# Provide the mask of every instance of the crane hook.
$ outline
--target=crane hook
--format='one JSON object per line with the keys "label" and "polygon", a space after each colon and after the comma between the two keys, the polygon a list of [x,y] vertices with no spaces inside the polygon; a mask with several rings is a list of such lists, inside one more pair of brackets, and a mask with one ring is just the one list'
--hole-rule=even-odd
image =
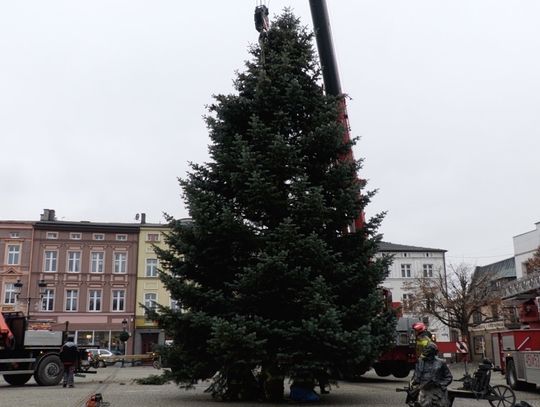
{"label": "crane hook", "polygon": [[263,36],[268,31],[269,27],[269,11],[267,6],[263,4],[256,6],[254,14],[255,27],[258,32]]}

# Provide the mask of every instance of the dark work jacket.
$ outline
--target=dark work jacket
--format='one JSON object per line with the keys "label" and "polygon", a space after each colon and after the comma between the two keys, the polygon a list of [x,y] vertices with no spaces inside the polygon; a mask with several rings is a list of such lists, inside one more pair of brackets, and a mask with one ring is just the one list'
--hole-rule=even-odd
{"label": "dark work jacket", "polygon": [[60,358],[64,365],[74,365],[78,363],[79,357],[79,353],[76,344],[72,342],[66,342],[62,347],[60,353]]}
{"label": "dark work jacket", "polygon": [[436,357],[432,359],[423,358],[418,361],[415,367],[413,378],[413,383],[421,385],[430,381],[441,387],[445,388],[452,382],[453,378],[451,373],[448,367],[444,361]]}

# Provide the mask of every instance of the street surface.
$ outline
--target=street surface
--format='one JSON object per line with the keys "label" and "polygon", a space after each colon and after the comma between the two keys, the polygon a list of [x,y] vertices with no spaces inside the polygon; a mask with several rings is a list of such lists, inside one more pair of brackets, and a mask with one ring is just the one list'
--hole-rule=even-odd
{"label": "street surface", "polygon": [[[139,385],[134,383],[133,379],[146,377],[162,372],[150,367],[122,367],[98,368],[98,373],[84,377],[75,377],[75,388],[49,387],[38,386],[32,379],[27,385],[20,387],[11,387],[0,378],[0,407],[84,407],[90,395],[98,392],[103,394],[104,401],[109,402],[111,407],[192,407],[215,406],[232,407],[267,406],[271,404],[243,403],[218,403],[212,400],[210,395],[204,392],[206,384],[199,385],[193,390],[187,391],[180,389],[175,384],[159,385]],[[406,385],[409,379],[381,378],[371,371],[358,383],[339,382],[339,387],[333,387],[331,393],[323,396],[322,402],[312,405],[324,407],[329,406],[395,407],[404,406],[405,393],[397,393],[395,389]],[[536,407],[540,407],[540,391],[516,392],[517,401],[524,400]],[[453,407],[489,407],[488,401],[482,400],[457,399]],[[449,366],[456,380],[463,375],[463,364],[453,364]],[[494,371],[491,384],[504,384],[503,376]],[[456,388],[460,386],[459,382],[450,386]],[[295,405],[293,402],[284,405]]]}

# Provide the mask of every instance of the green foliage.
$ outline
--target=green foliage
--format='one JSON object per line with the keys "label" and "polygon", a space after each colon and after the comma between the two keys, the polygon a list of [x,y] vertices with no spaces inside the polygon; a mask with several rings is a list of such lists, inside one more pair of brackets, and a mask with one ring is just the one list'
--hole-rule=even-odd
{"label": "green foliage", "polygon": [[533,256],[526,261],[525,266],[528,274],[535,272],[539,272],[540,270],[540,248],[539,246],[533,255]]}
{"label": "green foliage", "polygon": [[171,380],[171,378],[167,372],[166,373],[159,375],[153,375],[147,376],[149,377],[134,379],[135,383],[142,385],[163,385],[169,383]]}
{"label": "green foliage", "polygon": [[119,335],[119,340],[123,342],[126,342],[129,338],[129,333],[125,331],[122,331]]}
{"label": "green foliage", "polygon": [[167,238],[168,250],[158,250],[163,270],[161,277],[173,297],[181,302],[184,313],[162,307],[154,317],[174,340],[164,356],[177,383],[187,386],[216,375],[212,393],[226,399],[257,397],[253,387],[262,382],[258,396],[271,400],[279,399],[284,376],[298,376],[298,372],[307,372],[314,377],[328,371],[334,375],[366,368],[391,341],[394,318],[384,310],[382,296],[377,287],[386,276],[388,259],[375,257],[379,237],[376,232],[383,216],[379,214],[366,222],[363,229],[354,234],[346,233],[346,229],[371,198],[372,192],[358,192],[366,183],[357,179],[360,162],[339,160],[354,142],[343,143],[343,126],[337,122],[338,99],[324,95],[311,36],[289,11],[275,20],[262,46],[253,47],[244,72],[238,74],[235,83],[237,94],[216,96],[206,119],[211,140],[209,163],[192,165],[192,171],[180,181],[192,222],[170,219],[171,231]]}

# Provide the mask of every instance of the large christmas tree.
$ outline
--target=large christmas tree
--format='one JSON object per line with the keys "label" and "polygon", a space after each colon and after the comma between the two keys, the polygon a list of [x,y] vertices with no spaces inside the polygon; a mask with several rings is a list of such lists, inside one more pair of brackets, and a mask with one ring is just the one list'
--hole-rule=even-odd
{"label": "large christmas tree", "polygon": [[180,181],[191,218],[190,223],[171,219],[172,230],[168,238],[168,249],[159,252],[163,271],[160,276],[183,310],[162,308],[155,317],[175,342],[166,352],[174,380],[187,386],[201,379],[215,378],[211,391],[224,398],[264,398],[275,401],[283,397],[285,376],[304,383],[352,372],[362,373],[391,341],[393,319],[384,309],[379,285],[386,276],[387,260],[374,257],[380,237],[376,234],[382,215],[371,218],[357,233],[347,233],[348,226],[369,201],[372,193],[359,191],[364,185],[356,176],[361,163],[341,159],[352,146],[343,142],[343,126],[337,122],[338,100],[323,93],[312,36],[288,10],[276,18],[262,42],[250,50],[252,58],[235,80],[236,94],[216,96],[206,119],[211,140],[209,163],[194,165],[186,179]]}

